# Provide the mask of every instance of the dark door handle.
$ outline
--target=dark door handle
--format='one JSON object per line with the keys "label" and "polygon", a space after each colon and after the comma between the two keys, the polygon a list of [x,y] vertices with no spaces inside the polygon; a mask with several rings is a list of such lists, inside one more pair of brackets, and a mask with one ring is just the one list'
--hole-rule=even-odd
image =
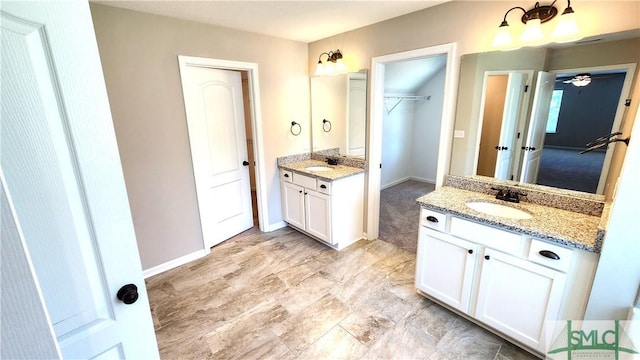
{"label": "dark door handle", "polygon": [[546,250],[543,250],[539,251],[539,253],[540,255],[551,259],[554,260],[558,260],[560,259],[559,255],[558,255],[552,251]]}
{"label": "dark door handle", "polygon": [[489,255],[485,255],[484,257],[486,260],[490,260],[490,256]]}
{"label": "dark door handle", "polygon": [[439,221],[436,217],[432,216],[427,216],[426,219],[427,221],[435,223],[438,223]]}
{"label": "dark door handle", "polygon": [[496,151],[497,150],[500,150],[500,146],[495,146]]}
{"label": "dark door handle", "polygon": [[242,165],[244,166],[248,166],[249,164],[249,162],[247,161],[243,161]]}
{"label": "dark door handle", "polygon": [[123,303],[128,305],[136,302],[138,298],[138,294],[137,287],[135,284],[128,284],[123,286],[119,289],[119,290],[117,294],[117,298],[123,302]]}
{"label": "dark door handle", "polygon": [[469,249],[468,252],[469,254],[473,254],[473,249]]}

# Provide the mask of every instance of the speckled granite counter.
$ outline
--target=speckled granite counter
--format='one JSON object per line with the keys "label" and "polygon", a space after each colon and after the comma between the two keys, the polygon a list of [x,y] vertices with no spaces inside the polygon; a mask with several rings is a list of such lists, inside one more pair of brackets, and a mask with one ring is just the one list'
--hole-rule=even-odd
{"label": "speckled granite counter", "polygon": [[[525,234],[541,239],[580,249],[598,253],[600,251],[605,230],[600,217],[524,202],[518,204],[497,200],[492,195],[446,186],[415,200],[423,207],[434,210],[449,213],[458,217],[475,221],[507,230]],[[473,210],[465,204],[470,201],[480,201],[491,202],[513,207],[531,213],[534,218],[521,220],[494,216]]]}
{"label": "speckled granite counter", "polygon": [[[308,160],[279,164],[280,168],[292,171],[300,174],[307,175],[328,181],[331,181],[351,176],[357,174],[365,172],[366,169],[342,165],[328,165],[327,163],[317,160],[308,159]],[[310,171],[305,169],[312,166],[321,166],[332,169],[328,171]]]}

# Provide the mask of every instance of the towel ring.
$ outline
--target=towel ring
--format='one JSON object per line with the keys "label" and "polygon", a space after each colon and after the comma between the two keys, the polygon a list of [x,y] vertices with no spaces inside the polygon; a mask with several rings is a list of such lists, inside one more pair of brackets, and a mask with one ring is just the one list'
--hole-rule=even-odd
{"label": "towel ring", "polygon": [[[330,121],[326,119],[323,119],[323,131],[326,132],[330,132],[332,127],[332,125]],[[328,123],[328,129],[327,127],[326,123],[327,125]]]}
{"label": "towel ring", "polygon": [[[290,132],[295,136],[298,136],[301,132],[301,125],[298,123],[294,121],[292,121],[291,124]],[[298,127],[298,131],[296,132],[295,133],[294,129],[296,125]]]}

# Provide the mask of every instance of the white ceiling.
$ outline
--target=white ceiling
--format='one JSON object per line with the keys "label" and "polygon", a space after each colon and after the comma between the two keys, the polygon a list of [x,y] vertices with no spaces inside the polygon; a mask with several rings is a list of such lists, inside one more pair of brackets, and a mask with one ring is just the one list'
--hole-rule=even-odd
{"label": "white ceiling", "polygon": [[437,73],[445,67],[446,63],[446,55],[441,55],[421,59],[404,61],[386,64],[385,69],[384,89],[385,93],[396,94],[412,94],[417,92],[421,88]]}
{"label": "white ceiling", "polygon": [[331,0],[324,1],[302,0],[271,1],[267,0],[251,1],[220,1],[216,0],[200,1],[175,0],[148,1],[91,0],[94,3],[199,22],[278,37],[286,39],[308,43],[348,31],[437,5],[452,0],[436,1],[417,0],[407,1],[385,0],[369,1],[361,0],[357,1]]}

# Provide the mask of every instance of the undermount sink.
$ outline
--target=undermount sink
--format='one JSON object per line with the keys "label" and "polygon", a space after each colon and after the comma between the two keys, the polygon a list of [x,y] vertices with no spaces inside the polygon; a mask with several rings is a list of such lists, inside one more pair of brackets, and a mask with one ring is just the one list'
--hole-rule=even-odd
{"label": "undermount sink", "polygon": [[509,206],[488,202],[478,201],[476,202],[467,202],[466,205],[471,208],[477,211],[490,215],[500,217],[510,218],[515,219],[530,219],[534,217],[529,213]]}
{"label": "undermount sink", "polygon": [[308,166],[310,167],[306,167],[306,170],[314,172],[321,172],[330,171],[334,169],[328,167],[322,166]]}

